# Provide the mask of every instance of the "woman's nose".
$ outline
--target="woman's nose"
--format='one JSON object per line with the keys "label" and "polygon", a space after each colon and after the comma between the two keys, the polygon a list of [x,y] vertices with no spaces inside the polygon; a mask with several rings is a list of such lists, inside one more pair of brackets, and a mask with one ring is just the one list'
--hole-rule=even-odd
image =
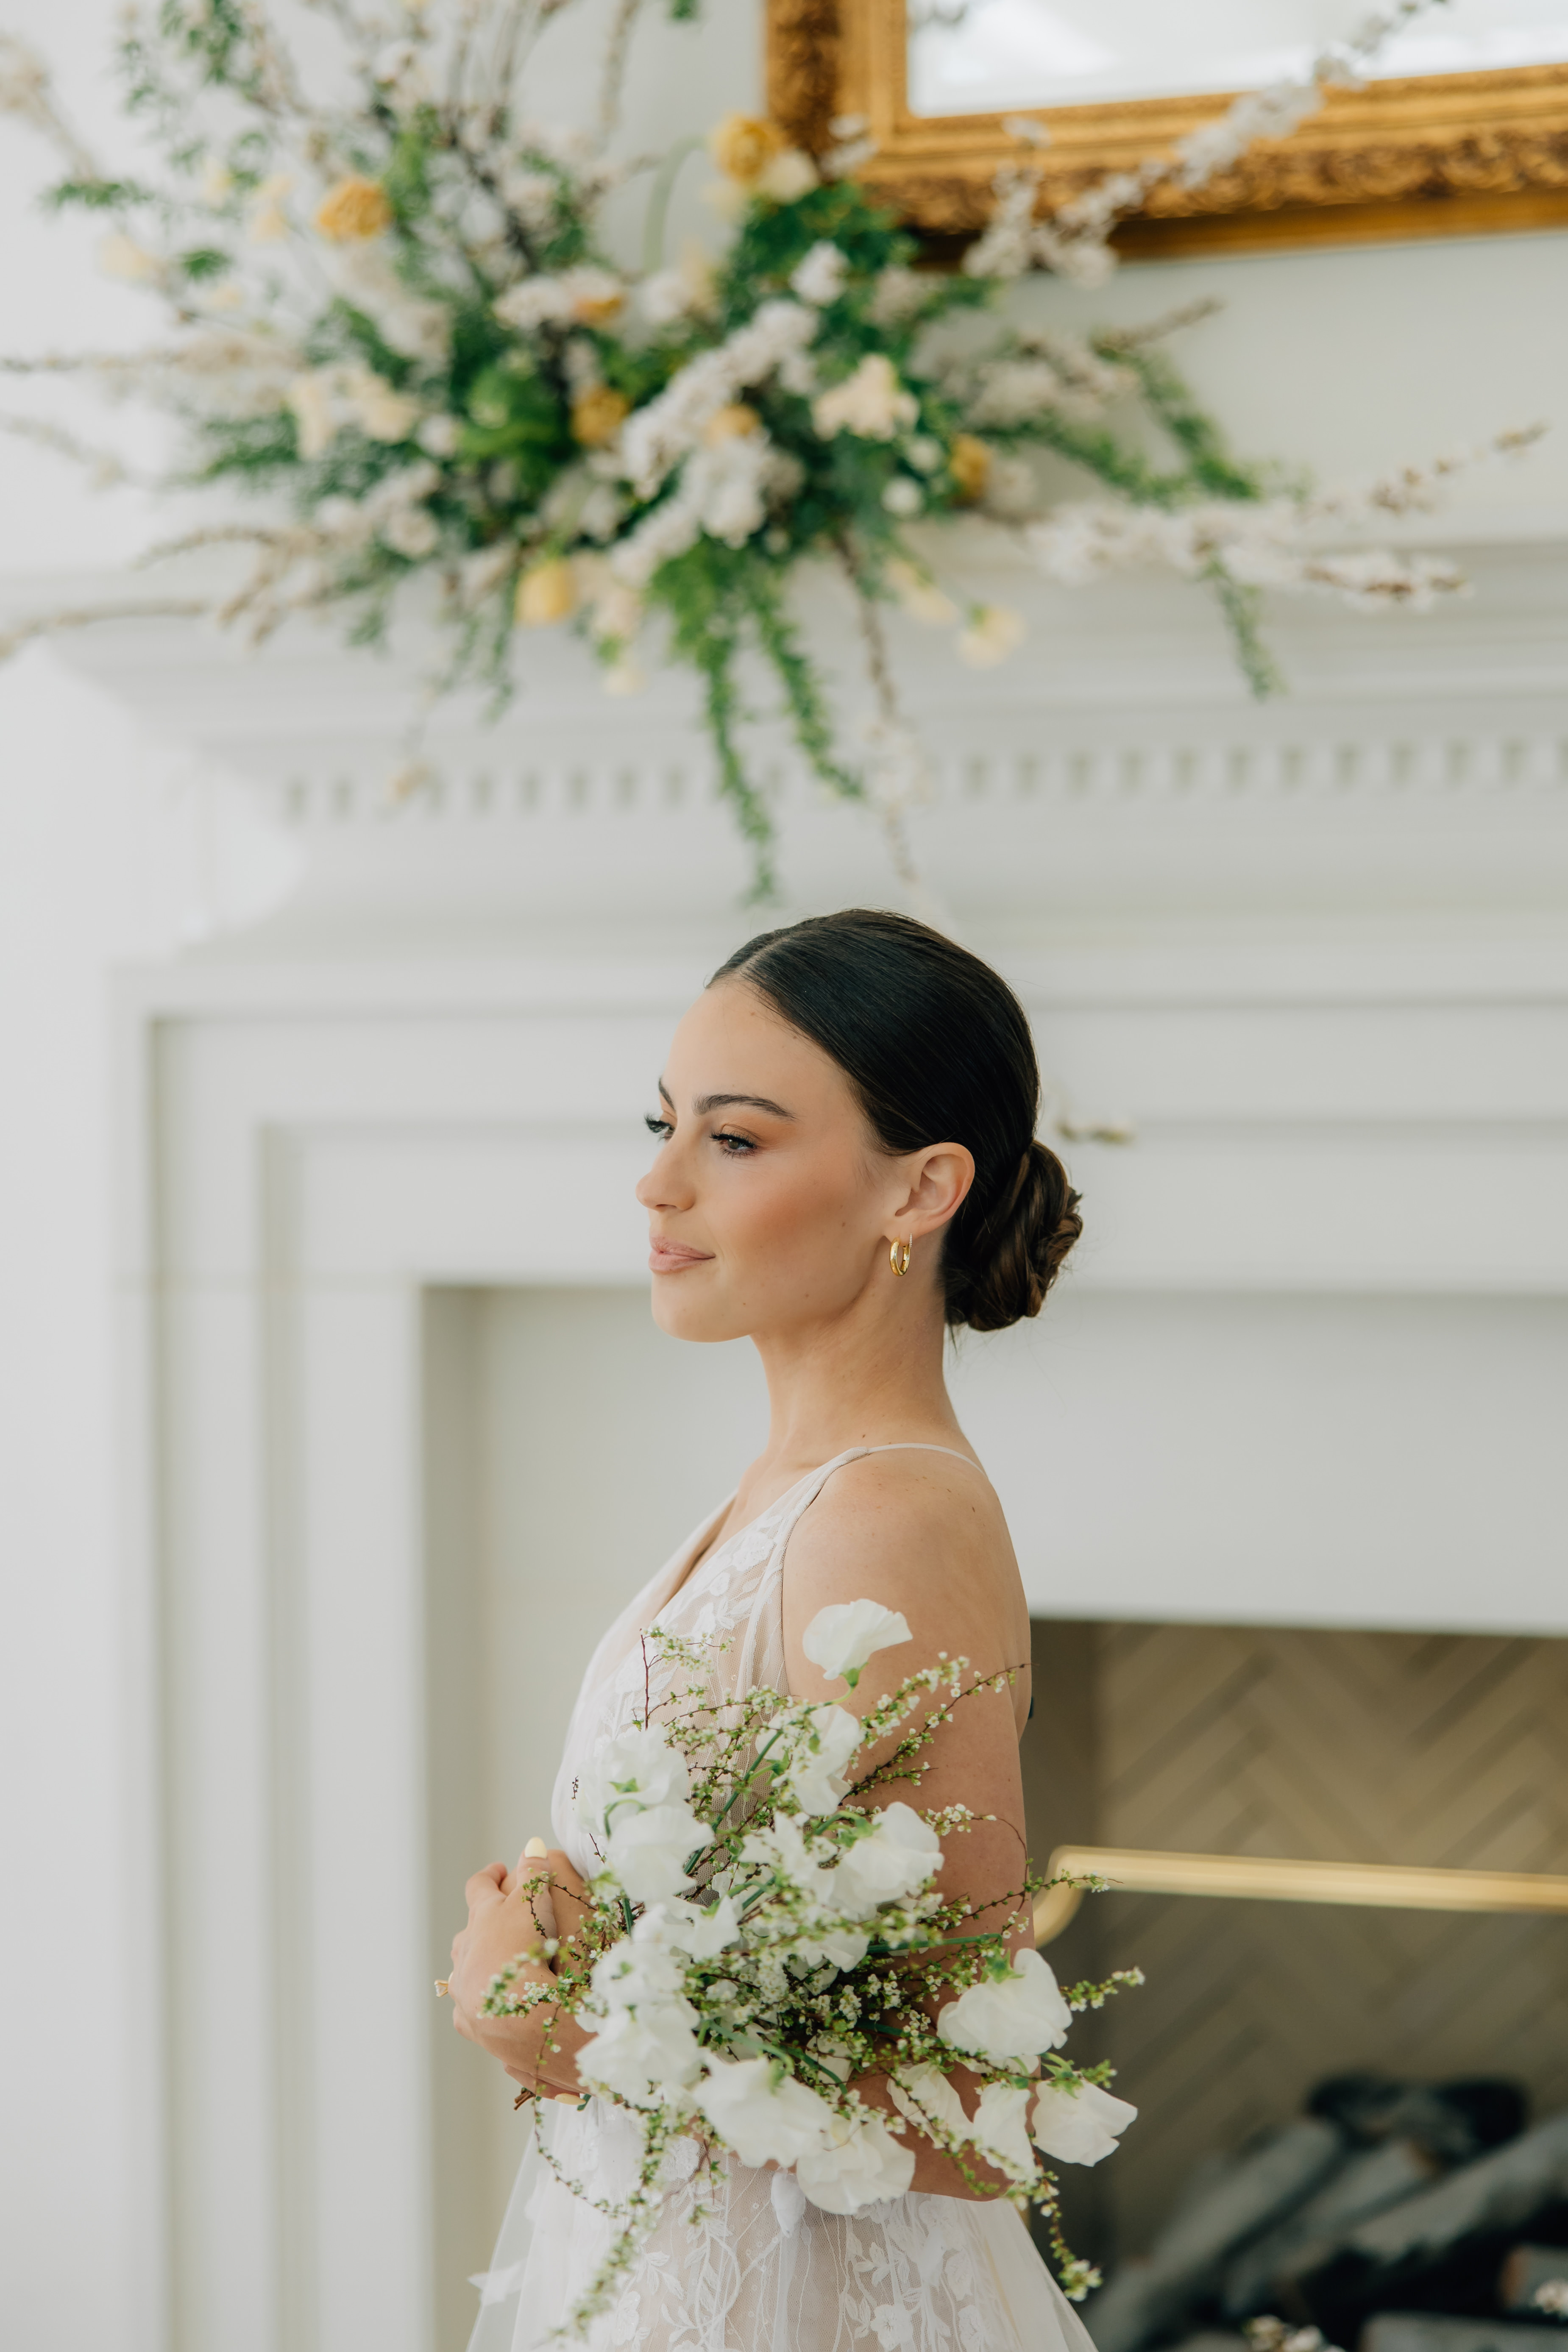
{"label": "woman's nose", "polygon": [[647,1210],[674,1209],[689,1204],[689,1186],[680,1181],[675,1158],[667,1144],[659,1151],[652,1167],[636,1186],[636,1199]]}

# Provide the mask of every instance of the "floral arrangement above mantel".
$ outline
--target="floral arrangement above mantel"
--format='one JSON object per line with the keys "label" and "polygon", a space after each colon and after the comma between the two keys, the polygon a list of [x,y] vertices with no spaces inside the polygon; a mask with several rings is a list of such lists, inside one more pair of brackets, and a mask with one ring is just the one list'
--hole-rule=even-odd
{"label": "floral arrangement above mantel", "polygon": [[[696,142],[628,163],[611,156],[638,0],[618,0],[593,131],[537,122],[523,103],[537,38],[573,0],[399,1],[394,23],[344,0],[312,0],[340,39],[345,103],[314,99],[260,0],[164,0],[153,17],[130,10],[119,47],[127,110],[163,160],[157,178],[118,176],[82,147],[33,53],[0,36],[0,106],[47,134],[66,165],[47,201],[103,216],[102,267],[160,299],[172,319],[167,339],[137,352],[0,359],[16,375],[74,372],[173,411],[183,431],[177,482],[268,493],[257,521],[221,520],[148,550],[147,562],[230,543],[250,551],[249,570],[227,592],[39,614],[0,636],[0,656],[45,632],[133,611],[208,614],[262,641],[292,614],[341,612],[355,645],[376,645],[411,583],[435,583],[444,658],[420,705],[468,680],[505,703],[519,632],[566,624],[588,638],[611,693],[636,689],[646,648],[698,673],[722,792],[751,849],[756,896],[774,888],[773,822],[746,759],[742,659],[762,656],[800,751],[826,790],[879,816],[900,876],[914,882],[904,817],[928,789],[921,745],[901,713],[882,617],[891,604],[954,635],[959,658],[980,667],[1005,660],[1025,634],[1020,616],[944,586],[910,527],[973,518],[1020,546],[1050,578],[1073,585],[1129,563],[1162,563],[1211,589],[1255,693],[1280,684],[1258,625],[1266,589],[1325,590],[1361,606],[1425,605],[1465,584],[1452,563],[1365,545],[1366,527],[1430,506],[1454,467],[1524,446],[1528,433],[1353,490],[1319,493],[1281,468],[1237,460],[1167,355],[1169,337],[1195,312],[1079,340],[1010,321],[1005,290],[1033,267],[1094,282],[1110,268],[1110,230],[1146,194],[1150,173],[1120,175],[1046,221],[1026,168],[1001,175],[994,220],[956,273],[918,268],[915,245],[857,185],[854,124],[831,153],[807,157],[766,121],[731,115],[709,140],[728,249],[667,261],[664,227],[675,179]],[[1157,170],[1197,184],[1363,68],[1390,31],[1437,0],[1398,0],[1297,84],[1248,96]],[[849,753],[790,609],[798,568],[826,560],[851,591],[872,702]],[[634,177],[647,186],[641,266],[617,263],[600,226],[605,198]],[[1050,504],[1034,462],[1046,452],[1079,468],[1100,496]],[[123,479],[121,462],[35,417],[5,424]],[[429,781],[418,718],[392,792],[403,797]],[[664,0],[671,19],[695,17],[699,0]]]}

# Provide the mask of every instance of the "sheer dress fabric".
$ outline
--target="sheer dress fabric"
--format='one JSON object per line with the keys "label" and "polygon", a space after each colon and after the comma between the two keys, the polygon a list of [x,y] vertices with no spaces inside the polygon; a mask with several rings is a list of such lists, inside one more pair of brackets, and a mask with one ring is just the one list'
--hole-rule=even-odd
{"label": "sheer dress fabric", "polygon": [[[1012,2206],[910,2193],[841,2218],[807,2204],[792,2175],[722,2163],[698,2178],[697,2143],[679,2141],[666,2158],[667,2196],[658,2223],[587,2339],[593,2352],[628,2346],[641,2352],[1094,2352],[1085,2327],[1051,2277]],[[622,1612],[594,1652],[573,1714],[552,1801],[553,1839],[585,1875],[592,1863],[573,1819],[572,1790],[588,1756],[644,1713],[645,1685],[656,1706],[673,1673],[644,1652],[639,1632],[650,1624],[693,1639],[718,1634],[729,1642],[718,1666],[725,1696],[763,1683],[785,1690],[781,1578],[791,1531],[835,1470],[871,1451],[948,1449],[855,1449],[821,1466],[711,1551],[702,1550],[731,1505],[727,1498]],[[597,2097],[582,2108],[548,2102],[531,2108],[525,2152],[489,2273],[468,2352],[535,2352],[568,2317],[614,2240],[616,2225],[589,2201],[617,2199],[636,2177],[637,2129],[625,2111]]]}

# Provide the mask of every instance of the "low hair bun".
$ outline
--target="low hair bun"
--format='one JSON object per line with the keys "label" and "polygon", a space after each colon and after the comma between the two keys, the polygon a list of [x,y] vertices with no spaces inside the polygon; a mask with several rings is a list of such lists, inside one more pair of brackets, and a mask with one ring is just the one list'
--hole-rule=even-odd
{"label": "low hair bun", "polygon": [[996,1331],[1039,1314],[1061,1265],[1081,1234],[1080,1201],[1058,1154],[1036,1138],[1022,1157],[1014,1181],[990,1217],[970,1235],[955,1230],[948,1249],[947,1268],[950,1319],[980,1331]]}
{"label": "low hair bun", "polygon": [[942,1235],[940,1275],[948,1325],[994,1332],[1039,1313],[1062,1263],[1080,1233],[1079,1200],[1058,1155],[1034,1135],[1042,1103],[1038,1066],[1025,1009],[999,974],[949,937],[908,917],[881,910],[848,909],[760,934],[731,957],[713,979],[741,979],[845,1071],[881,1150],[898,1155],[944,1140],[964,1144],[976,1163],[973,1186]]}

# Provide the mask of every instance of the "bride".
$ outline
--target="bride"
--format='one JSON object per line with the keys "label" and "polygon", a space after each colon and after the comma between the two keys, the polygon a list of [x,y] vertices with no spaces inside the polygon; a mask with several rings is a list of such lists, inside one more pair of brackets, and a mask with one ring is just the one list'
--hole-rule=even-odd
{"label": "bride", "polygon": [[[1014,1684],[963,1707],[932,1743],[921,1808],[962,1801],[986,1818],[949,1845],[941,1889],[974,1898],[1019,1885],[1025,1832],[1017,1742],[1029,1709],[1027,1609],[1002,1507],[956,1418],[942,1377],[947,1328],[998,1329],[1036,1313],[1081,1227],[1063,1167],[1034,1134],[1041,1087],[1026,1020],[1013,993],[988,966],[936,931],[894,914],[852,910],[761,935],[730,959],[679,1025],[648,1123],[658,1148],[637,1194],[649,1217],[654,1317],[665,1331],[692,1341],[752,1338],[765,1367],[771,1410],[768,1442],[738,1486],[611,1625],[588,1664],[554,1792],[552,1851],[535,1838],[512,1874],[498,1864],[468,1883],[468,1923],[453,1943],[454,2023],[534,2096],[535,2125],[489,2273],[470,2352],[531,2352],[562,2325],[594,2273],[616,2226],[602,2209],[633,2176],[627,2114],[581,2091],[573,2062],[584,2037],[569,2020],[487,2019],[479,2008],[493,1973],[537,1938],[525,1894],[531,1874],[551,1874],[559,1933],[572,1933],[574,1891],[592,1864],[573,1821],[572,1792],[585,1759],[644,1705],[643,1629],[725,1637],[719,1671],[731,1695],[758,1683],[866,1710],[884,1684],[829,1685],[802,1652],[803,1631],[825,1604],[868,1595],[907,1618],[911,1640],[885,1654],[886,1685],[945,1652],[984,1671],[1021,1667]],[[675,2143],[659,2222],[589,2342],[676,2352],[1089,2352],[1089,2339],[1005,2198],[981,2199],[945,2154],[920,2141],[910,2192],[842,2218],[807,2204],[791,2173],[700,2164],[696,2139]],[[1033,1940],[1026,1906],[1005,1922],[1016,1945]],[[887,2086],[873,2077],[857,2088],[885,2107]]]}

